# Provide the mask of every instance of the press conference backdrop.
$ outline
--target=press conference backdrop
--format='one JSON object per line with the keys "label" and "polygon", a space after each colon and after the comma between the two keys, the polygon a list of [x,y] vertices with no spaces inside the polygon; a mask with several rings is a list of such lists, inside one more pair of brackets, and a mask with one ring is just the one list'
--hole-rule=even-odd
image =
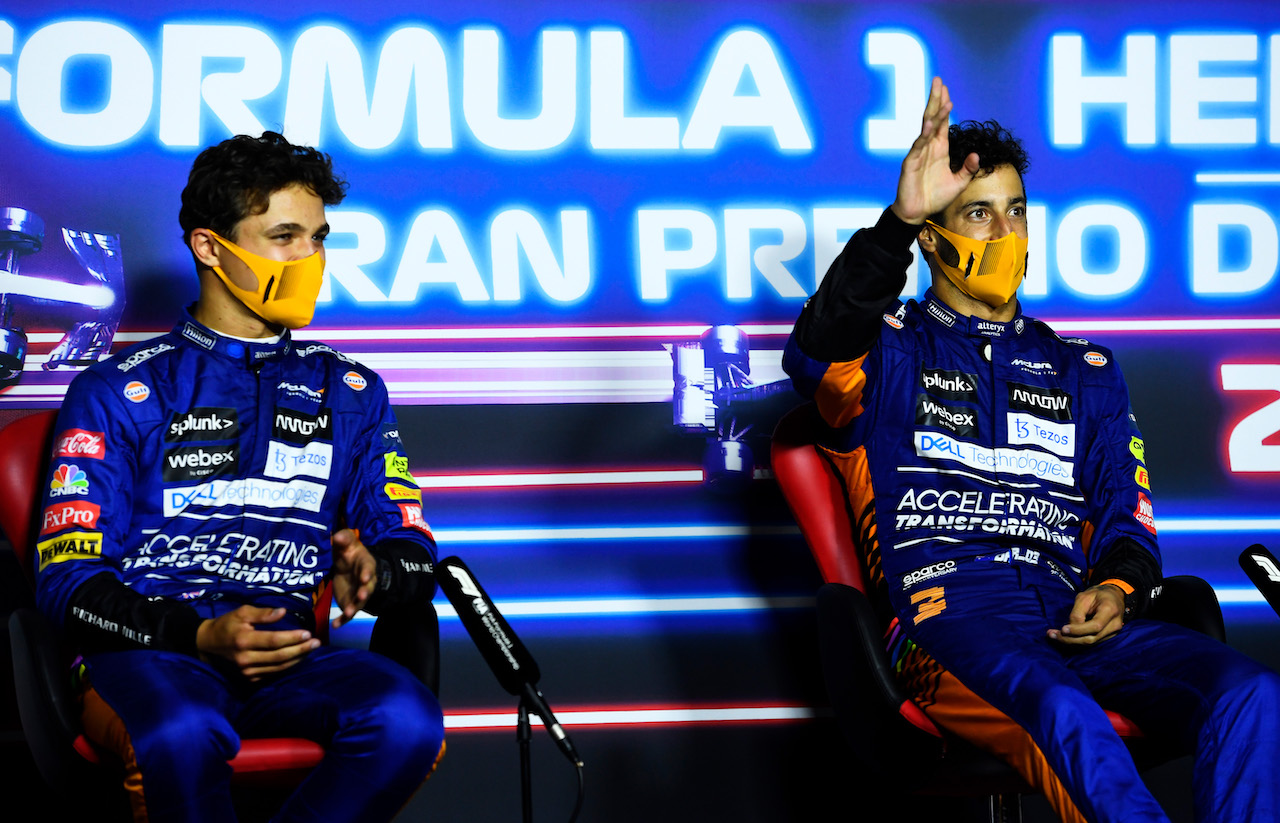
{"label": "press conference backdrop", "polygon": [[[810,602],[819,579],[767,472],[767,433],[794,398],[781,383],[780,352],[795,316],[848,236],[887,205],[934,73],[949,82],[957,119],[998,119],[1026,142],[1031,255],[1022,304],[1061,332],[1109,346],[1125,369],[1143,433],[1166,572],[1201,574],[1217,587],[1236,644],[1274,660],[1276,621],[1235,565],[1240,548],[1280,532],[1280,6],[1267,3],[1127,3],[413,2],[279,4],[44,1],[0,4],[0,373],[0,417],[58,405],[75,371],[107,351],[164,331],[197,291],[175,216],[186,172],[199,149],[233,134],[273,129],[330,153],[351,184],[348,200],[329,211],[328,275],[314,325],[298,337],[332,343],[386,378],[440,544],[465,558],[544,665],[544,689],[589,763],[589,819],[785,819],[820,796],[819,776],[852,768],[823,714]],[[446,615],[444,695],[455,753],[405,816],[492,807],[516,815],[512,708]],[[544,803],[568,801],[568,778],[546,761]],[[928,279],[913,266],[905,297],[922,295]]]}

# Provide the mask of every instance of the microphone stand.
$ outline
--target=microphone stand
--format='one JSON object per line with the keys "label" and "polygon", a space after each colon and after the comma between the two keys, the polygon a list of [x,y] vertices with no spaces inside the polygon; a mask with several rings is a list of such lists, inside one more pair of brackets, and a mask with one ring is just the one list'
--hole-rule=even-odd
{"label": "microphone stand", "polygon": [[531,731],[528,708],[526,704],[526,698],[521,696],[518,706],[516,733],[519,751],[521,780],[522,812],[523,823],[532,823],[532,784],[530,750]]}

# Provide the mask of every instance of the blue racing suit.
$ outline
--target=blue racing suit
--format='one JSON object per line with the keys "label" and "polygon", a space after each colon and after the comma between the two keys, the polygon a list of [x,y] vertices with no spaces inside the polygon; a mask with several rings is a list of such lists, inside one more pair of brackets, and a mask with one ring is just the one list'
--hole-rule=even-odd
{"label": "blue racing suit", "polygon": [[[201,623],[245,604],[286,609],[285,619],[260,629],[315,628],[314,606],[332,567],[330,535],[342,526],[355,529],[378,563],[377,589],[365,608],[372,613],[431,600],[435,548],[382,380],[373,372],[320,343],[296,344],[287,332],[275,341],[242,341],[217,334],[188,315],[169,334],[130,347],[75,378],[59,414],[38,542],[37,603],[84,655],[93,692],[86,704],[86,730],[104,729],[97,740],[136,764],[134,807],[154,818],[227,820],[225,761],[238,749],[238,734],[309,737],[327,745],[327,758],[286,807],[287,819],[307,819],[308,808],[330,820],[389,818],[430,771],[443,746],[442,716],[434,697],[404,669],[365,652],[319,648],[286,672],[251,683],[234,671],[198,659],[195,634]],[[186,716],[213,732],[162,740]],[[386,747],[385,720],[413,751]],[[89,717],[90,706],[119,716],[121,728]],[[398,706],[400,717],[369,717],[380,706]],[[203,749],[190,740],[213,741]]]}
{"label": "blue racing suit", "polygon": [[[886,624],[888,644],[905,686],[935,721],[1005,757],[1045,791],[1063,819],[1165,820],[1098,702],[1197,750],[1196,803],[1202,820],[1276,819],[1280,812],[1274,777],[1280,758],[1280,736],[1266,702],[1280,694],[1277,675],[1215,641],[1172,625],[1139,619],[1161,581],[1150,481],[1142,442],[1119,368],[1110,350],[1078,338],[1061,338],[1045,325],[1020,313],[1006,324],[959,315],[929,291],[922,302],[898,303],[918,226],[907,225],[887,210],[875,227],[855,234],[807,304],[787,345],[783,363],[799,392],[814,399],[829,428],[822,447],[844,481],[857,538]],[[1126,627],[1093,647],[1066,646],[1047,639],[1046,630],[1065,626],[1078,592],[1105,581],[1125,591]],[[945,703],[966,689],[974,703],[959,713]],[[1010,718],[1026,739],[1010,744]]]}

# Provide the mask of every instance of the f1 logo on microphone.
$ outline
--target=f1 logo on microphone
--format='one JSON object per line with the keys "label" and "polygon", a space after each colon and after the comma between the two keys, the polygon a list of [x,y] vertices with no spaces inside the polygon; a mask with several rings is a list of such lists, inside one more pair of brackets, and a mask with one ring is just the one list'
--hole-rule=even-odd
{"label": "f1 logo on microphone", "polygon": [[1252,554],[1251,557],[1257,564],[1267,575],[1272,582],[1280,583],[1280,570],[1270,558],[1263,555]]}
{"label": "f1 logo on microphone", "polygon": [[466,571],[456,566],[448,565],[447,568],[449,572],[459,583],[462,593],[473,598],[473,607],[478,615],[484,616],[489,610],[477,585]]}

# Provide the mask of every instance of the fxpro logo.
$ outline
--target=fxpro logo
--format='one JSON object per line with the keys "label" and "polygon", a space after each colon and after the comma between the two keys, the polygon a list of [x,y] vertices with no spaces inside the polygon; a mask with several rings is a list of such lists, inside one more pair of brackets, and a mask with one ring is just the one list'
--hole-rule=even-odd
{"label": "fxpro logo", "polygon": [[163,512],[166,517],[176,516],[191,506],[212,508],[254,506],[273,508],[295,508],[319,513],[325,490],[325,485],[301,480],[294,480],[284,483],[254,478],[231,480],[216,480],[196,486],[168,489],[163,491]]}
{"label": "fxpro logo", "polygon": [[916,431],[915,436],[915,449],[917,456],[956,462],[982,471],[1034,476],[1042,480],[1062,485],[1070,486],[1074,484],[1074,464],[1035,450],[1004,448],[992,449],[956,440],[946,435]]}

